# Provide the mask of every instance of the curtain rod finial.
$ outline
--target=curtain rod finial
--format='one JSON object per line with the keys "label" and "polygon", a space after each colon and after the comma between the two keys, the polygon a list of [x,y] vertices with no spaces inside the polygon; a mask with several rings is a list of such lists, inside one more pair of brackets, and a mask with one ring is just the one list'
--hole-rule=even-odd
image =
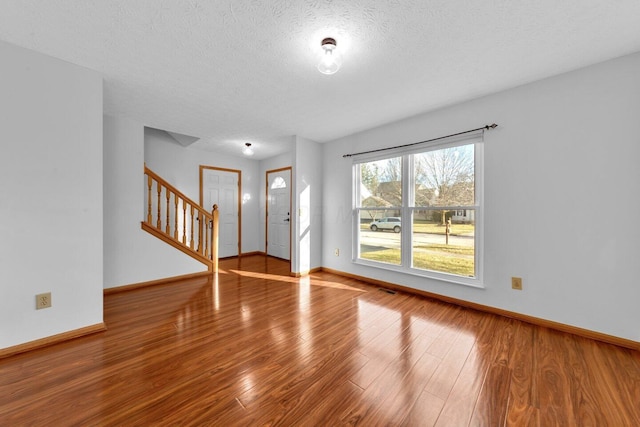
{"label": "curtain rod finial", "polygon": [[486,129],[495,129],[498,125],[496,123],[492,123],[494,124],[488,125],[487,124]]}

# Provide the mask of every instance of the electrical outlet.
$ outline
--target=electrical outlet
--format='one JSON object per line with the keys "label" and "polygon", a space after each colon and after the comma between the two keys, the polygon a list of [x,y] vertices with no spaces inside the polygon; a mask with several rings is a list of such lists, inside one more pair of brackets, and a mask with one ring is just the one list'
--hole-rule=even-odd
{"label": "electrical outlet", "polygon": [[50,291],[49,293],[45,293],[36,295],[36,309],[41,309],[48,308],[52,306],[51,295]]}
{"label": "electrical outlet", "polygon": [[522,284],[522,278],[518,277],[512,277],[512,289],[517,290],[521,290],[523,289]]}
{"label": "electrical outlet", "polygon": [[338,257],[340,253],[340,252],[339,248],[335,248],[334,253],[335,256]]}

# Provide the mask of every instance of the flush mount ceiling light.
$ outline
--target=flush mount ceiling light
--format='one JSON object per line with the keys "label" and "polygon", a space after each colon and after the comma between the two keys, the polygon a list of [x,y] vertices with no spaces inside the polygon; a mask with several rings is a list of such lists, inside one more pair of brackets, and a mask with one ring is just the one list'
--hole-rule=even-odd
{"label": "flush mount ceiling light", "polygon": [[254,154],[254,150],[251,147],[252,144],[250,143],[245,143],[245,146],[242,151],[244,155],[248,156],[252,156]]}
{"label": "flush mount ceiling light", "polygon": [[322,39],[321,46],[323,50],[323,54],[321,59],[317,66],[318,70],[322,73],[328,75],[336,73],[339,69],[341,65],[341,61],[339,55],[336,51],[337,44],[335,39],[330,37]]}

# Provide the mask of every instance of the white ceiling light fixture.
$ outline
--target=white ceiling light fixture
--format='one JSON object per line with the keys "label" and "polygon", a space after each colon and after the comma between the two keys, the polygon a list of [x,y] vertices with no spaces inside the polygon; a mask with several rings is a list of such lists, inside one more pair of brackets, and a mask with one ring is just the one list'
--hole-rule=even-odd
{"label": "white ceiling light fixture", "polygon": [[330,37],[322,39],[321,46],[323,50],[323,54],[321,59],[317,66],[318,70],[322,73],[327,75],[331,75],[336,73],[339,69],[341,65],[341,61],[340,56],[336,51],[337,44],[335,39]]}
{"label": "white ceiling light fixture", "polygon": [[245,143],[245,147],[243,148],[242,153],[247,156],[251,156],[255,153],[254,152],[253,148],[251,148],[252,144],[250,143]]}

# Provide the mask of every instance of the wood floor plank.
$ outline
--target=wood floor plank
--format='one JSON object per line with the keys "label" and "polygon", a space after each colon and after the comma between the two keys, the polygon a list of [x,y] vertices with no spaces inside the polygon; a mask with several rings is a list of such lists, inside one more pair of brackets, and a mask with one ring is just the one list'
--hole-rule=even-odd
{"label": "wood floor plank", "polygon": [[[417,356],[421,356],[434,340],[431,336],[423,335],[426,324],[415,324],[410,320],[405,319],[404,323],[399,320],[393,323],[387,330],[376,339],[371,341],[359,350],[362,353],[369,356],[370,361],[364,367],[349,378],[350,381],[364,389],[368,388],[372,382],[386,371],[390,365],[397,362],[399,352],[404,356],[417,352]],[[406,357],[403,357],[403,361],[406,361]]]}
{"label": "wood floor plank", "polygon": [[[436,422],[435,426],[467,426],[471,418],[483,383],[486,376],[486,361],[478,347],[472,343],[472,346],[467,355],[467,357],[459,368],[458,374],[455,379],[451,378],[451,373],[452,365],[448,366],[446,372],[448,376],[437,379],[442,382],[436,389],[431,381],[425,389],[429,393],[431,389],[441,394],[446,390],[450,390],[443,399],[445,403]],[[470,343],[467,337],[465,343]]]}
{"label": "wood floor plank", "polygon": [[534,373],[536,377],[537,389],[540,412],[540,424],[544,426],[549,425],[557,425],[576,426],[577,424],[574,414],[574,406],[580,403],[572,400],[572,395],[570,387],[570,367],[567,362],[561,343],[562,333],[546,330],[537,332],[536,351],[536,369]]}
{"label": "wood floor plank", "polygon": [[214,425],[363,425],[444,426],[491,425],[536,426],[559,425],[640,425],[640,353],[401,292],[392,295],[359,281],[320,271],[302,279],[289,276],[289,263],[258,255],[222,260],[216,278],[198,278],[106,295],[104,305],[106,331],[0,360],[0,426],[62,426],[81,425],[119,426],[178,425],[191,426]]}
{"label": "wood floor plank", "polygon": [[516,426],[539,427],[539,411],[536,405],[537,387],[535,381],[535,375],[531,374],[535,372],[534,357],[535,336],[534,334],[535,326],[517,321],[513,344],[510,349],[509,364],[512,373],[511,377],[507,413],[506,426]]}
{"label": "wood floor plank", "polygon": [[[409,339],[407,344],[393,363],[388,363],[387,357],[374,358],[365,365],[362,370],[373,370],[376,376],[364,389],[361,402],[355,402],[347,409],[342,417],[343,422],[351,423],[357,421],[358,424],[369,425],[396,425],[400,423],[406,414],[413,406],[425,385],[441,362],[441,360],[425,352],[428,342],[434,338],[422,334],[418,330],[416,339]],[[364,404],[363,402],[377,402],[376,405]]]}
{"label": "wood floor plank", "polygon": [[[328,395],[325,399],[320,400],[308,410],[305,418],[301,420],[299,424],[286,424],[287,418],[282,425],[295,425],[311,427],[320,426],[336,426],[341,424],[340,416],[345,410],[350,405],[355,401],[361,401],[363,390],[349,381],[337,381],[332,388],[333,392]],[[299,411],[304,411],[304,408],[299,408]]]}
{"label": "wood floor plank", "polygon": [[470,423],[471,426],[503,426],[506,422],[507,408],[511,371],[509,368],[501,364],[492,364],[489,368],[480,392]]}
{"label": "wood floor plank", "polygon": [[[466,336],[474,338],[473,346],[450,392],[436,424],[441,426],[456,425],[466,425],[475,419],[476,425],[480,420],[480,426],[484,422],[483,418],[487,414],[494,419],[493,414],[506,411],[500,406],[506,402],[482,399],[483,387],[486,383],[491,366],[506,366],[506,355],[505,350],[510,345],[512,333],[509,327],[510,320],[495,316],[481,315],[475,311],[466,313],[468,319],[463,323],[467,326]],[[508,390],[508,384],[493,382],[490,391],[484,389],[484,394],[499,393],[496,389],[503,390]],[[499,375],[498,380],[503,380],[506,378]]]}
{"label": "wood floor plank", "polygon": [[412,408],[408,412],[401,425],[406,427],[415,426],[419,426],[430,427],[435,425],[442,409],[446,401],[423,390],[418,397]]}
{"label": "wood floor plank", "polygon": [[640,426],[640,411],[629,411],[623,406],[628,402],[640,402],[640,352],[636,352],[631,350],[618,348],[614,346],[602,343],[592,342],[591,348],[595,358],[608,368],[600,373],[603,376],[602,383],[606,384],[605,392],[609,393],[618,413],[622,416],[628,416],[630,420],[630,425],[636,425]]}
{"label": "wood floor plank", "polygon": [[387,384],[384,388],[385,392],[380,404],[373,408],[370,408],[362,418],[363,425],[399,425],[403,423],[407,415],[415,405],[425,386],[441,362],[441,360],[425,352],[414,363],[411,355],[408,355],[406,364],[401,368],[396,377],[400,378]]}
{"label": "wood floor plank", "polygon": [[425,388],[426,391],[436,396],[446,400],[448,397],[474,345],[475,340],[472,336],[459,334],[456,339],[452,344],[448,352],[443,356],[443,360]]}
{"label": "wood floor plank", "polygon": [[[303,424],[312,419],[310,412],[320,413],[329,418],[336,416],[332,407],[324,403],[335,391],[335,385],[340,384],[349,373],[361,367],[367,361],[366,357],[358,353],[350,353],[340,351],[320,361],[314,366],[289,381],[286,386],[276,391],[272,391],[270,395],[256,403],[261,406],[273,400],[278,402],[278,411],[272,411],[267,415],[256,420],[259,425],[275,424],[286,425],[298,425]],[[322,412],[320,408],[324,408],[328,412]],[[352,384],[348,389],[353,389]]]}
{"label": "wood floor plank", "polygon": [[[575,411],[574,415],[579,425],[640,425],[640,420],[635,416],[628,416],[620,403],[626,391],[624,385],[616,381],[616,373],[609,366],[605,358],[601,357],[599,353],[593,350],[597,347],[608,346],[587,339],[574,337],[564,334],[563,341],[566,349],[567,359],[571,367],[570,373],[572,393],[572,400],[576,400],[580,404],[574,405]],[[609,414],[605,418],[604,414]]]}

